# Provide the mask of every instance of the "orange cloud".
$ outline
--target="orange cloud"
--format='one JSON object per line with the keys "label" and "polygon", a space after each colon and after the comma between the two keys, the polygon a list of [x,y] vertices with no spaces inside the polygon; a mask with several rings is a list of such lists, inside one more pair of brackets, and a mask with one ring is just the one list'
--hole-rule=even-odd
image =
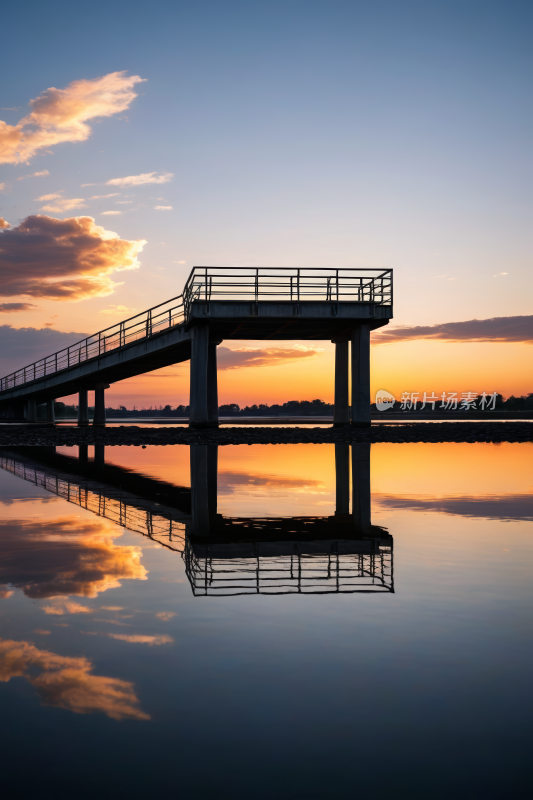
{"label": "orange cloud", "polygon": [[129,176],[122,178],[117,178],[107,181],[106,185],[127,186],[133,186],[149,184],[161,184],[169,182],[175,173],[166,173],[159,175],[155,172],[151,172],[133,176]]}
{"label": "orange cloud", "polygon": [[[47,520],[0,520],[0,582],[22,590],[27,597],[38,599],[72,596],[92,598],[109,589],[119,587],[124,579],[146,580],[146,571],[140,562],[142,551],[138,546],[118,546],[112,540],[121,535],[114,526],[102,519],[87,519],[73,515]],[[87,611],[86,607],[74,602],[65,602],[44,607],[46,612],[57,615]]]}
{"label": "orange cloud", "polygon": [[126,110],[137,96],[133,89],[136,84],[144,80],[138,76],[128,76],[122,71],[109,74],[93,80],[80,80],[72,82],[66,89],[49,88],[38,97],[30,102],[32,112],[13,127],[0,120],[0,162],[13,164],[26,163],[40,150],[60,143],[86,141],[92,132],[86,121],[101,117],[107,117]]}
{"label": "orange cloud", "polygon": [[6,229],[10,227],[11,227],[10,223],[6,221],[3,217],[0,217],[0,229]]}
{"label": "orange cloud", "polygon": [[167,643],[171,643],[175,640],[167,635],[156,635],[126,634],[107,633],[105,635],[111,638],[132,643],[139,643],[148,644],[149,646],[160,645]]}
{"label": "orange cloud", "polygon": [[46,211],[54,213],[60,213],[74,209],[87,207],[83,198],[65,198],[55,195],[54,197],[58,198],[52,203],[41,207],[41,211]]}
{"label": "orange cloud", "polygon": [[137,269],[139,265],[137,257],[146,240],[127,241],[122,239],[115,233],[96,225],[93,217],[74,217],[61,220],[42,215],[33,215],[28,217],[16,227],[0,232],[0,295],[6,296],[21,295],[71,301],[111,294],[117,285],[109,276],[116,271]]}
{"label": "orange cloud", "polygon": [[53,615],[62,615],[66,613],[93,613],[93,609],[75,602],[64,601],[62,605],[44,606],[42,608],[46,614]]}
{"label": "orange cloud", "polygon": [[[35,688],[44,705],[58,707],[80,714],[99,712],[115,720],[129,719],[146,720],[151,718],[139,708],[139,702],[132,683],[120,679],[93,675],[91,662],[86,657],[73,657],[61,656],[46,650],[41,650],[28,641],[0,640],[0,681],[7,682],[14,677],[23,677]],[[36,668],[42,671],[36,676],[32,673]]]}
{"label": "orange cloud", "polygon": [[168,621],[175,616],[176,616],[177,612],[162,611],[157,613],[156,612],[155,617],[163,621]]}
{"label": "orange cloud", "polygon": [[271,347],[261,348],[240,348],[232,349],[221,346],[217,348],[217,365],[220,370],[231,370],[246,367],[273,366],[316,357],[323,351],[319,348],[295,345],[290,348]]}

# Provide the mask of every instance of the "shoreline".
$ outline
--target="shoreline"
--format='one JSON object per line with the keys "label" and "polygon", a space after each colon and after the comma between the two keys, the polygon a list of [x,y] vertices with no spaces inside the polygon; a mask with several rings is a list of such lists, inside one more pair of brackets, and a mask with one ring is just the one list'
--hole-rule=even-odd
{"label": "shoreline", "polygon": [[0,427],[0,447],[29,446],[123,445],[127,446],[189,444],[224,445],[238,444],[351,443],[385,443],[494,442],[533,442],[533,422],[522,421],[498,422],[494,421],[476,422],[457,421],[454,425],[444,422],[436,422],[430,426],[424,422],[387,425],[375,424],[365,428],[333,427],[300,428],[296,427],[278,427],[272,428],[243,426],[197,429],[186,427],[138,427],[133,425],[110,427],[79,427],[34,425],[6,425]]}

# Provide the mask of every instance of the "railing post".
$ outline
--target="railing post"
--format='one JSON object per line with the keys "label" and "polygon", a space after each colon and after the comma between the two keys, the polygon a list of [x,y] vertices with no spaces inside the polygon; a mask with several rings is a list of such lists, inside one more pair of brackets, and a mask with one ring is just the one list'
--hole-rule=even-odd
{"label": "railing post", "polygon": [[300,300],[300,269],[298,269],[297,272],[297,297],[298,303]]}
{"label": "railing post", "polygon": [[58,366],[57,367],[58,360],[57,355],[58,357],[57,351],[55,354],[55,372],[57,372]]}

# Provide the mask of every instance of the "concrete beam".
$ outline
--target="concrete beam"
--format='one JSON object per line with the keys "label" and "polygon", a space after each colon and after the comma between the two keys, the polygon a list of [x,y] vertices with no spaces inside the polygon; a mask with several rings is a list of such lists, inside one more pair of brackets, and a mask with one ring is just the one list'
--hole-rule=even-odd
{"label": "concrete beam", "polygon": [[205,324],[198,324],[192,330],[191,362],[190,367],[190,411],[189,426],[194,427],[211,427],[208,404],[208,372],[209,350],[209,326]]}
{"label": "concrete beam", "polygon": [[335,443],[335,462],[336,484],[336,503],[335,516],[348,515],[350,511],[350,445],[346,443]]}
{"label": "concrete beam", "polygon": [[101,385],[95,388],[95,408],[94,412],[93,425],[98,426],[105,426],[106,422],[105,401],[105,386]]}

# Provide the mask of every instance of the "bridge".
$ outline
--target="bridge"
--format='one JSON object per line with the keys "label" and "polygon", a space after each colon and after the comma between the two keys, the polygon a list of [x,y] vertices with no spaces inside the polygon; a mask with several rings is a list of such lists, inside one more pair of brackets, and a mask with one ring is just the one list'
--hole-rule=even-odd
{"label": "bridge", "polygon": [[328,517],[224,517],[216,512],[217,446],[191,445],[191,487],[183,487],[149,477],[117,465],[106,463],[102,445],[97,445],[94,460],[89,460],[86,448],[80,447],[78,458],[57,453],[54,447],[20,447],[0,450],[0,468],[94,514],[140,534],[181,555],[194,596],[223,596],[239,594],[394,592],[392,536],[378,526],[371,525],[369,497],[370,445],[352,446],[353,502],[350,514],[350,445],[336,445],[336,513]]}
{"label": "bridge", "polygon": [[[190,359],[190,425],[194,427],[216,427],[218,423],[217,346],[224,340],[329,340],[335,343],[335,425],[370,425],[370,331],[387,324],[392,317],[393,299],[392,270],[313,268],[303,269],[194,267],[188,279],[182,294],[84,339],[0,379],[0,418],[5,422],[37,422],[37,405],[46,404],[48,424],[54,424],[54,400],[79,393],[79,425],[89,425],[88,391],[94,391],[94,425],[105,425],[105,390],[113,383]],[[351,404],[349,396],[350,360],[351,364]]]}

